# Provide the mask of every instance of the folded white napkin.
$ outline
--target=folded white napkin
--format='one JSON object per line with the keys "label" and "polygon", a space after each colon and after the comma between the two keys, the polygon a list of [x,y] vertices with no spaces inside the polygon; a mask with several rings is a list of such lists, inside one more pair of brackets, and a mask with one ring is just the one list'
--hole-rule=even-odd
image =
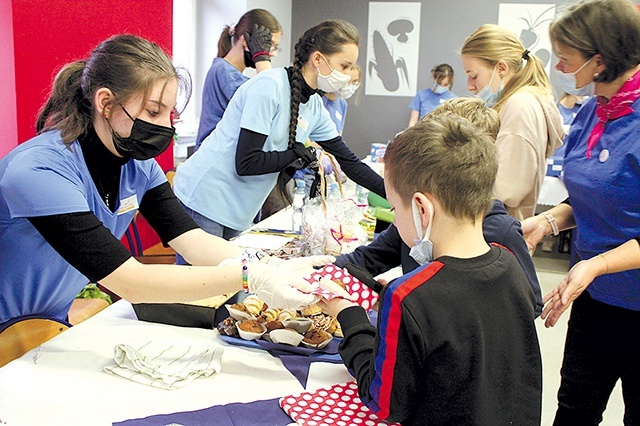
{"label": "folded white napkin", "polygon": [[218,345],[197,346],[175,345],[165,342],[147,342],[134,347],[126,344],[119,344],[114,349],[114,360],[116,364],[103,367],[105,372],[147,385],[169,390],[182,388],[199,376],[208,377],[215,373],[219,373],[221,369],[221,358],[223,351],[223,347]]}

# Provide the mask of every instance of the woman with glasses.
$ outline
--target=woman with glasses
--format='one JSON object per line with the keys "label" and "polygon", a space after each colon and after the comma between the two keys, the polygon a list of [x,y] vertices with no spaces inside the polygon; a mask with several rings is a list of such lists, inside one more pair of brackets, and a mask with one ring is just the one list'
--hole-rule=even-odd
{"label": "woman with glasses", "polygon": [[258,73],[271,68],[270,58],[276,56],[281,50],[278,45],[282,34],[282,28],[277,19],[268,11],[261,9],[254,9],[245,13],[234,27],[226,26],[221,35],[218,42],[218,53],[211,66],[206,76],[203,90],[200,122],[196,140],[196,151],[203,141],[213,130],[221,118],[231,98],[236,91],[249,77],[242,74],[246,67],[255,68]]}

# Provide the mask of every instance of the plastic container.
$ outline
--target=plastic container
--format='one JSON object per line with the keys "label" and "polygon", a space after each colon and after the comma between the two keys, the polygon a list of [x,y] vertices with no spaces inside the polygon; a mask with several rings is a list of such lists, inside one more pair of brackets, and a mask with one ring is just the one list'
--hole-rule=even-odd
{"label": "plastic container", "polygon": [[296,182],[296,188],[293,199],[292,206],[293,210],[292,221],[292,229],[294,233],[302,233],[303,215],[303,209],[306,195],[305,190],[305,181],[302,179],[297,179]]}

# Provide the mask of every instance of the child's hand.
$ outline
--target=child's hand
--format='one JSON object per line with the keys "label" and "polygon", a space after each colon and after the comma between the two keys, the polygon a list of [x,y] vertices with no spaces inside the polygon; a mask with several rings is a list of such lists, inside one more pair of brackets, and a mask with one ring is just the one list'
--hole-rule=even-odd
{"label": "child's hand", "polygon": [[336,317],[342,310],[353,306],[357,306],[357,304],[341,297],[338,297],[331,300],[330,301],[324,298],[317,303],[320,308],[326,313],[331,316]]}

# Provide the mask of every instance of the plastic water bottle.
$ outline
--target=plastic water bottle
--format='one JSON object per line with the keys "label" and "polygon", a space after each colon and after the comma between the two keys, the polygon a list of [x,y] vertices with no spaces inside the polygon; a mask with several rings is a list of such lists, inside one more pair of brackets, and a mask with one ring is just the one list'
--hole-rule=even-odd
{"label": "plastic water bottle", "polygon": [[305,181],[302,179],[296,179],[296,188],[293,199],[292,206],[293,211],[292,222],[292,230],[296,233],[302,233],[303,213],[303,209],[305,201],[306,194],[305,189]]}
{"label": "plastic water bottle", "polygon": [[340,202],[342,198],[339,189],[338,183],[336,182],[332,182],[330,186],[329,192],[327,196],[327,203],[330,204],[338,203]]}

